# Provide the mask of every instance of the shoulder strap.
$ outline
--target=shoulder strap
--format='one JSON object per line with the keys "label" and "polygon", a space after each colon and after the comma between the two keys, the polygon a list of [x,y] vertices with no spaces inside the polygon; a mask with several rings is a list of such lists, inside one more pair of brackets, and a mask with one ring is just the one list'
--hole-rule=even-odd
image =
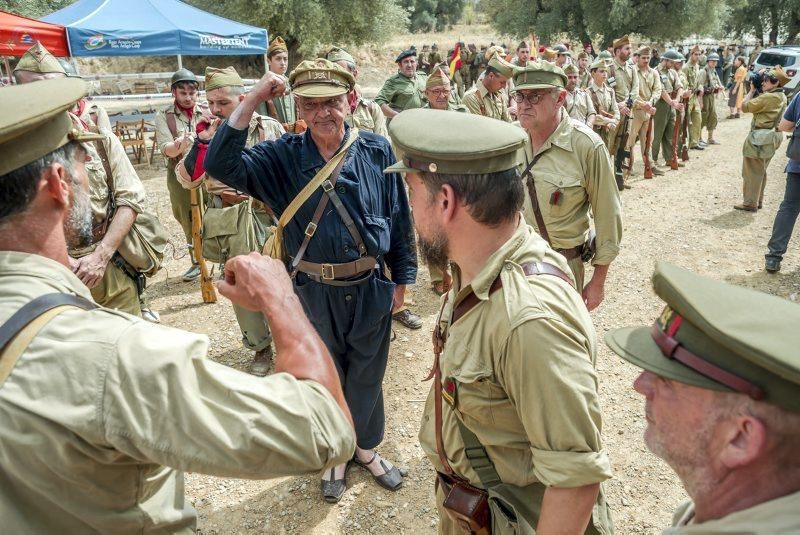
{"label": "shoulder strap", "polygon": [[80,308],[86,310],[98,308],[96,304],[84,298],[70,294],[56,293],[42,295],[32,300],[22,307],[7,320],[0,328],[0,387],[8,377],[16,363],[31,342],[42,328],[54,317],[69,308]]}
{"label": "shoulder strap", "polygon": [[173,140],[178,137],[177,126],[174,110],[170,110],[165,112],[165,116],[167,125],[170,132],[173,138]]}
{"label": "shoulder strap", "polygon": [[543,153],[538,153],[532,160],[525,169],[521,175],[526,178],[530,198],[535,218],[540,235],[544,238],[547,243],[552,246],[552,244],[543,218],[536,193],[535,185],[535,181],[533,176],[532,169]]}
{"label": "shoulder strap", "polygon": [[[111,219],[114,215],[116,209],[115,192],[113,185],[113,175],[107,151],[105,145],[105,139],[101,139],[93,142],[95,148],[101,160],[105,174],[108,194],[108,204],[105,221],[101,224],[105,226],[103,233],[104,234]],[[97,126],[94,125],[89,129],[95,133],[100,133]]]}

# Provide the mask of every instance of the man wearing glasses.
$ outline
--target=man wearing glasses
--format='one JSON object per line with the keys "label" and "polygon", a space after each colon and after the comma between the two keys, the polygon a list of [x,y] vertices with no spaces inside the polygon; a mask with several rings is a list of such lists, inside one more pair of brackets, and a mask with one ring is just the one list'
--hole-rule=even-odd
{"label": "man wearing glasses", "polygon": [[[526,150],[528,172],[522,174],[529,192],[525,200],[525,218],[554,248],[566,258],[575,278],[577,288],[581,289],[584,302],[589,310],[596,308],[604,299],[604,286],[610,263],[617,257],[622,233],[622,210],[608,151],[600,137],[588,126],[571,119],[565,109],[567,76],[561,68],[544,62],[539,62],[518,70],[514,77],[515,92],[513,97],[517,104],[519,122],[529,135]],[[584,286],[584,264],[588,260],[595,266],[591,280]]]}

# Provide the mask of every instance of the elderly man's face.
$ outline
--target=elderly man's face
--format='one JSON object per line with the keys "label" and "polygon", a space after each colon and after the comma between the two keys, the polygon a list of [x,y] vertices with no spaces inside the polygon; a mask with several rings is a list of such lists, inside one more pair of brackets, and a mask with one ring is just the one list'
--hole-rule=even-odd
{"label": "elderly man's face", "polygon": [[430,88],[425,90],[425,94],[432,109],[445,110],[447,109],[451,90],[449,83],[442,86]]}
{"label": "elderly man's face", "polygon": [[347,103],[347,94],[332,97],[310,98],[297,95],[295,97],[301,117],[307,124],[312,133],[323,136],[334,136],[342,133],[345,118],[349,111],[349,107]]}
{"label": "elderly man's face", "polygon": [[531,89],[515,91],[514,99],[517,103],[517,116],[521,125],[525,130],[532,131],[551,125],[553,121],[558,115],[566,97],[566,91],[557,89]]}
{"label": "elderly man's face", "polygon": [[413,78],[416,72],[417,66],[417,59],[414,55],[409,57],[405,58],[398,63],[400,73],[409,78]]}
{"label": "elderly man's face", "polygon": [[285,75],[288,68],[288,52],[277,52],[272,55],[268,60],[269,66],[269,70],[274,73],[281,75]]}

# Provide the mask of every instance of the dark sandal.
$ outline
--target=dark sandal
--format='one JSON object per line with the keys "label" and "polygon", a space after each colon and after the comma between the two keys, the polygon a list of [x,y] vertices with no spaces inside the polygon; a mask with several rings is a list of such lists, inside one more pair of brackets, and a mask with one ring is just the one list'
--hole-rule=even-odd
{"label": "dark sandal", "polygon": [[375,475],[369,470],[368,466],[379,456],[376,450],[372,457],[368,462],[364,463],[359,460],[355,454],[352,461],[368,471],[379,485],[384,488],[391,491],[397,491],[403,486],[403,477],[398,468],[394,466],[389,470],[381,457],[380,464],[385,473],[380,475]]}
{"label": "dark sandal", "polygon": [[338,503],[346,490],[346,480],[347,466],[345,469],[345,477],[341,479],[334,479],[335,475],[335,467],[330,468],[330,479],[322,480],[321,483],[321,488],[323,496],[325,502],[330,503]]}

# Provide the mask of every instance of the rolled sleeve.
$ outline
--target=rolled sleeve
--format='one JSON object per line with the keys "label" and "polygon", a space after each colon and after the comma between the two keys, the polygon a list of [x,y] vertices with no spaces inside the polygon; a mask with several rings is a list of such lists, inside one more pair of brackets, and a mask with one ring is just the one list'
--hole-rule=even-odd
{"label": "rolled sleeve", "polygon": [[764,110],[768,103],[769,99],[763,97],[767,94],[762,94],[748,101],[744,101],[742,107],[743,112],[750,113],[756,113],[760,112]]}
{"label": "rolled sleeve", "polygon": [[[533,460],[534,475],[543,485],[559,487],[577,487],[600,482],[612,477],[610,463],[601,445],[601,416],[597,388],[597,377],[594,367],[594,331],[588,333],[579,323],[580,318],[568,323],[551,315],[524,321],[511,332],[507,341],[501,366],[504,385],[527,435]],[[554,404],[542,400],[558,400]],[[536,348],[534,355],[531,348]]]}
{"label": "rolled sleeve", "polygon": [[618,189],[615,182],[608,152],[604,144],[600,143],[594,146],[587,159],[586,178],[586,187],[592,209],[596,234],[596,254],[593,261],[593,265],[608,265],[616,258],[619,252],[622,235],[622,209]]}
{"label": "rolled sleeve", "polygon": [[159,111],[156,116],[155,121],[156,136],[158,143],[158,148],[162,155],[166,158],[164,151],[166,145],[174,141],[172,134],[169,129],[166,119],[165,111]]}
{"label": "rolled sleeve", "polygon": [[124,332],[117,345],[117,357],[110,361],[99,411],[108,443],[133,458],[155,462],[177,469],[225,477],[259,479],[314,472],[345,462],[351,457],[355,447],[353,430],[331,395],[320,385],[311,381],[300,381],[285,372],[259,379],[207,359],[208,339],[203,336],[167,328],[157,328],[138,322]]}

